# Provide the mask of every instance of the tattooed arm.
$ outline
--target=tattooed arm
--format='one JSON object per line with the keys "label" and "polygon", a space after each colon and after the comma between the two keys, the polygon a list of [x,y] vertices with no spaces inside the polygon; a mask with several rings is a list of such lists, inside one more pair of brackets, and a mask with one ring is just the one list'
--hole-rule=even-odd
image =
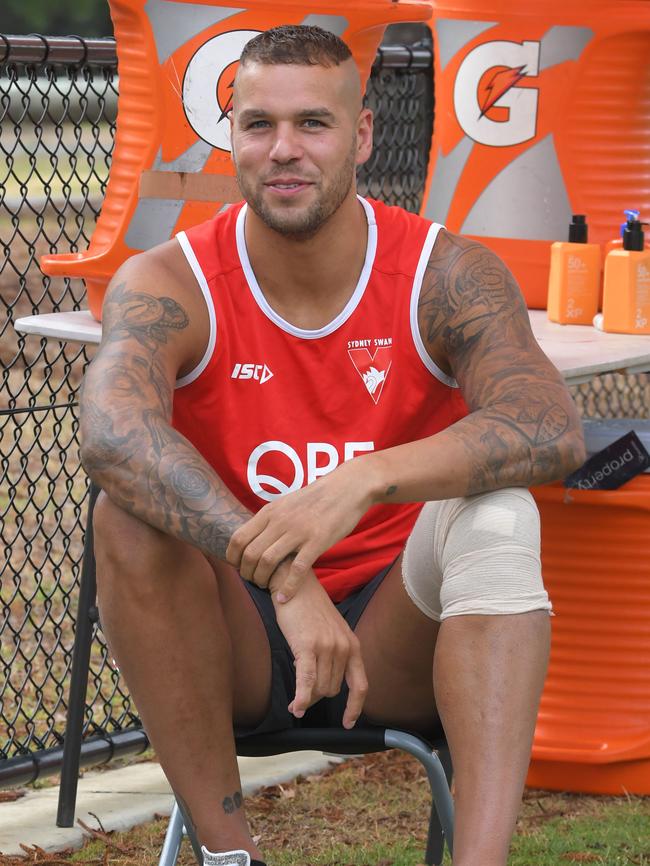
{"label": "tattooed arm", "polygon": [[81,399],[82,462],[90,477],[103,488],[114,502],[146,522],[223,560],[232,531],[249,519],[250,513],[237,501],[194,447],[170,425],[175,378],[194,368],[202,356],[208,339],[207,310],[199,291],[186,288],[194,284],[191,272],[184,273],[174,243],[129,260],[120,270],[108,289],[103,312],[103,334],[101,346],[85,376]]}
{"label": "tattooed arm", "polygon": [[[542,352],[531,331],[526,305],[515,281],[505,264],[482,244],[441,231],[429,261],[419,300],[418,321],[423,342],[435,364],[456,379],[471,412],[468,416],[430,439],[375,455],[383,465],[380,501],[426,500],[468,495],[508,486],[531,486],[565,477],[585,460],[583,436],[577,411],[560,373]],[[407,464],[399,469],[391,461],[405,457]]]}
{"label": "tattooed arm", "polygon": [[462,444],[467,467],[467,494],[512,485],[529,486],[562,478],[579,466],[585,458],[581,424],[572,399],[560,374],[540,349],[531,331],[526,304],[511,273],[499,258],[481,244],[444,232],[434,248],[419,304],[419,324],[423,339],[433,359],[438,358],[457,380],[471,413],[448,431]]}

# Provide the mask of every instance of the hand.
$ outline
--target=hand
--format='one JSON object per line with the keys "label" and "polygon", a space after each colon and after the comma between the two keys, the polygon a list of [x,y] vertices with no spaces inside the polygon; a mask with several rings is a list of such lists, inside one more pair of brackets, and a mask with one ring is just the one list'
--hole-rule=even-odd
{"label": "hand", "polygon": [[[313,572],[311,570],[292,600],[282,604],[274,603],[278,624],[288,643],[294,656],[296,675],[296,693],[288,708],[296,718],[301,718],[307,709],[323,697],[332,697],[339,693],[344,678],[350,690],[343,718],[343,727],[349,729],[354,726],[362,710],[368,687],[358,639],[338,612]],[[280,575],[271,582],[282,578],[281,572],[289,567],[284,565],[279,568]]]}
{"label": "hand", "polygon": [[356,458],[306,487],[277,499],[265,506],[233,534],[226,552],[227,561],[238,570],[243,577],[261,587],[266,587],[279,564],[290,558],[290,566],[282,583],[276,585],[275,601],[283,603],[292,598],[319,556],[352,531],[373,502],[371,487],[371,473],[363,470],[368,465],[363,458]]}

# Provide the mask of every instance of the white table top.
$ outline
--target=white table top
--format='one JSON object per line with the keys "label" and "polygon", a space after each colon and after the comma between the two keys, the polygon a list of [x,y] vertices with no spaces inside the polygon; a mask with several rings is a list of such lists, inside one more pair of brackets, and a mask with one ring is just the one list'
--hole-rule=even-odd
{"label": "white table top", "polygon": [[615,334],[602,332],[591,326],[583,325],[561,325],[548,321],[546,310],[530,310],[529,315],[533,332],[543,351],[562,373],[568,384],[579,384],[607,372],[619,372],[634,373],[650,371],[650,335]]}
{"label": "white table top", "polygon": [[[529,313],[533,331],[542,349],[563,375],[569,385],[579,384],[603,373],[616,371],[632,373],[650,371],[650,336],[622,335],[601,332],[591,326],[559,325],[548,321],[546,311],[532,309]],[[57,338],[63,341],[87,343],[99,343],[101,338],[101,324],[92,317],[89,311],[80,311],[37,315],[16,320],[15,329],[22,333]]]}

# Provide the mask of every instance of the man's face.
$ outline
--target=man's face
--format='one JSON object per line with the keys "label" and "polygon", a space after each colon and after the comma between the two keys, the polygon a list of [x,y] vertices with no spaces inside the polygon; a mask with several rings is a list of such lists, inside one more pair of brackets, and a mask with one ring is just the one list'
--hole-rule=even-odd
{"label": "man's face", "polygon": [[233,111],[231,119],[232,151],[241,190],[253,211],[272,229],[286,236],[299,239],[311,237],[354,191],[355,167],[370,155],[372,128],[371,112],[361,109],[361,95],[358,75],[352,59],[337,66],[267,65],[249,62],[238,70],[233,99]]}

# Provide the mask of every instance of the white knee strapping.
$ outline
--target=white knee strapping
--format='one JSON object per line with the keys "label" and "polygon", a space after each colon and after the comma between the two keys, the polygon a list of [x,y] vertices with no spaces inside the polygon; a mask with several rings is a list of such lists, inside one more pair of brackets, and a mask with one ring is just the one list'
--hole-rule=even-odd
{"label": "white knee strapping", "polygon": [[425,503],[406,545],[402,567],[403,580],[407,592],[418,608],[430,618],[439,621],[451,616],[467,614],[513,614],[542,609],[551,611],[551,604],[543,585],[540,560],[540,526],[538,510],[530,493],[522,488],[507,488],[470,497]]}

